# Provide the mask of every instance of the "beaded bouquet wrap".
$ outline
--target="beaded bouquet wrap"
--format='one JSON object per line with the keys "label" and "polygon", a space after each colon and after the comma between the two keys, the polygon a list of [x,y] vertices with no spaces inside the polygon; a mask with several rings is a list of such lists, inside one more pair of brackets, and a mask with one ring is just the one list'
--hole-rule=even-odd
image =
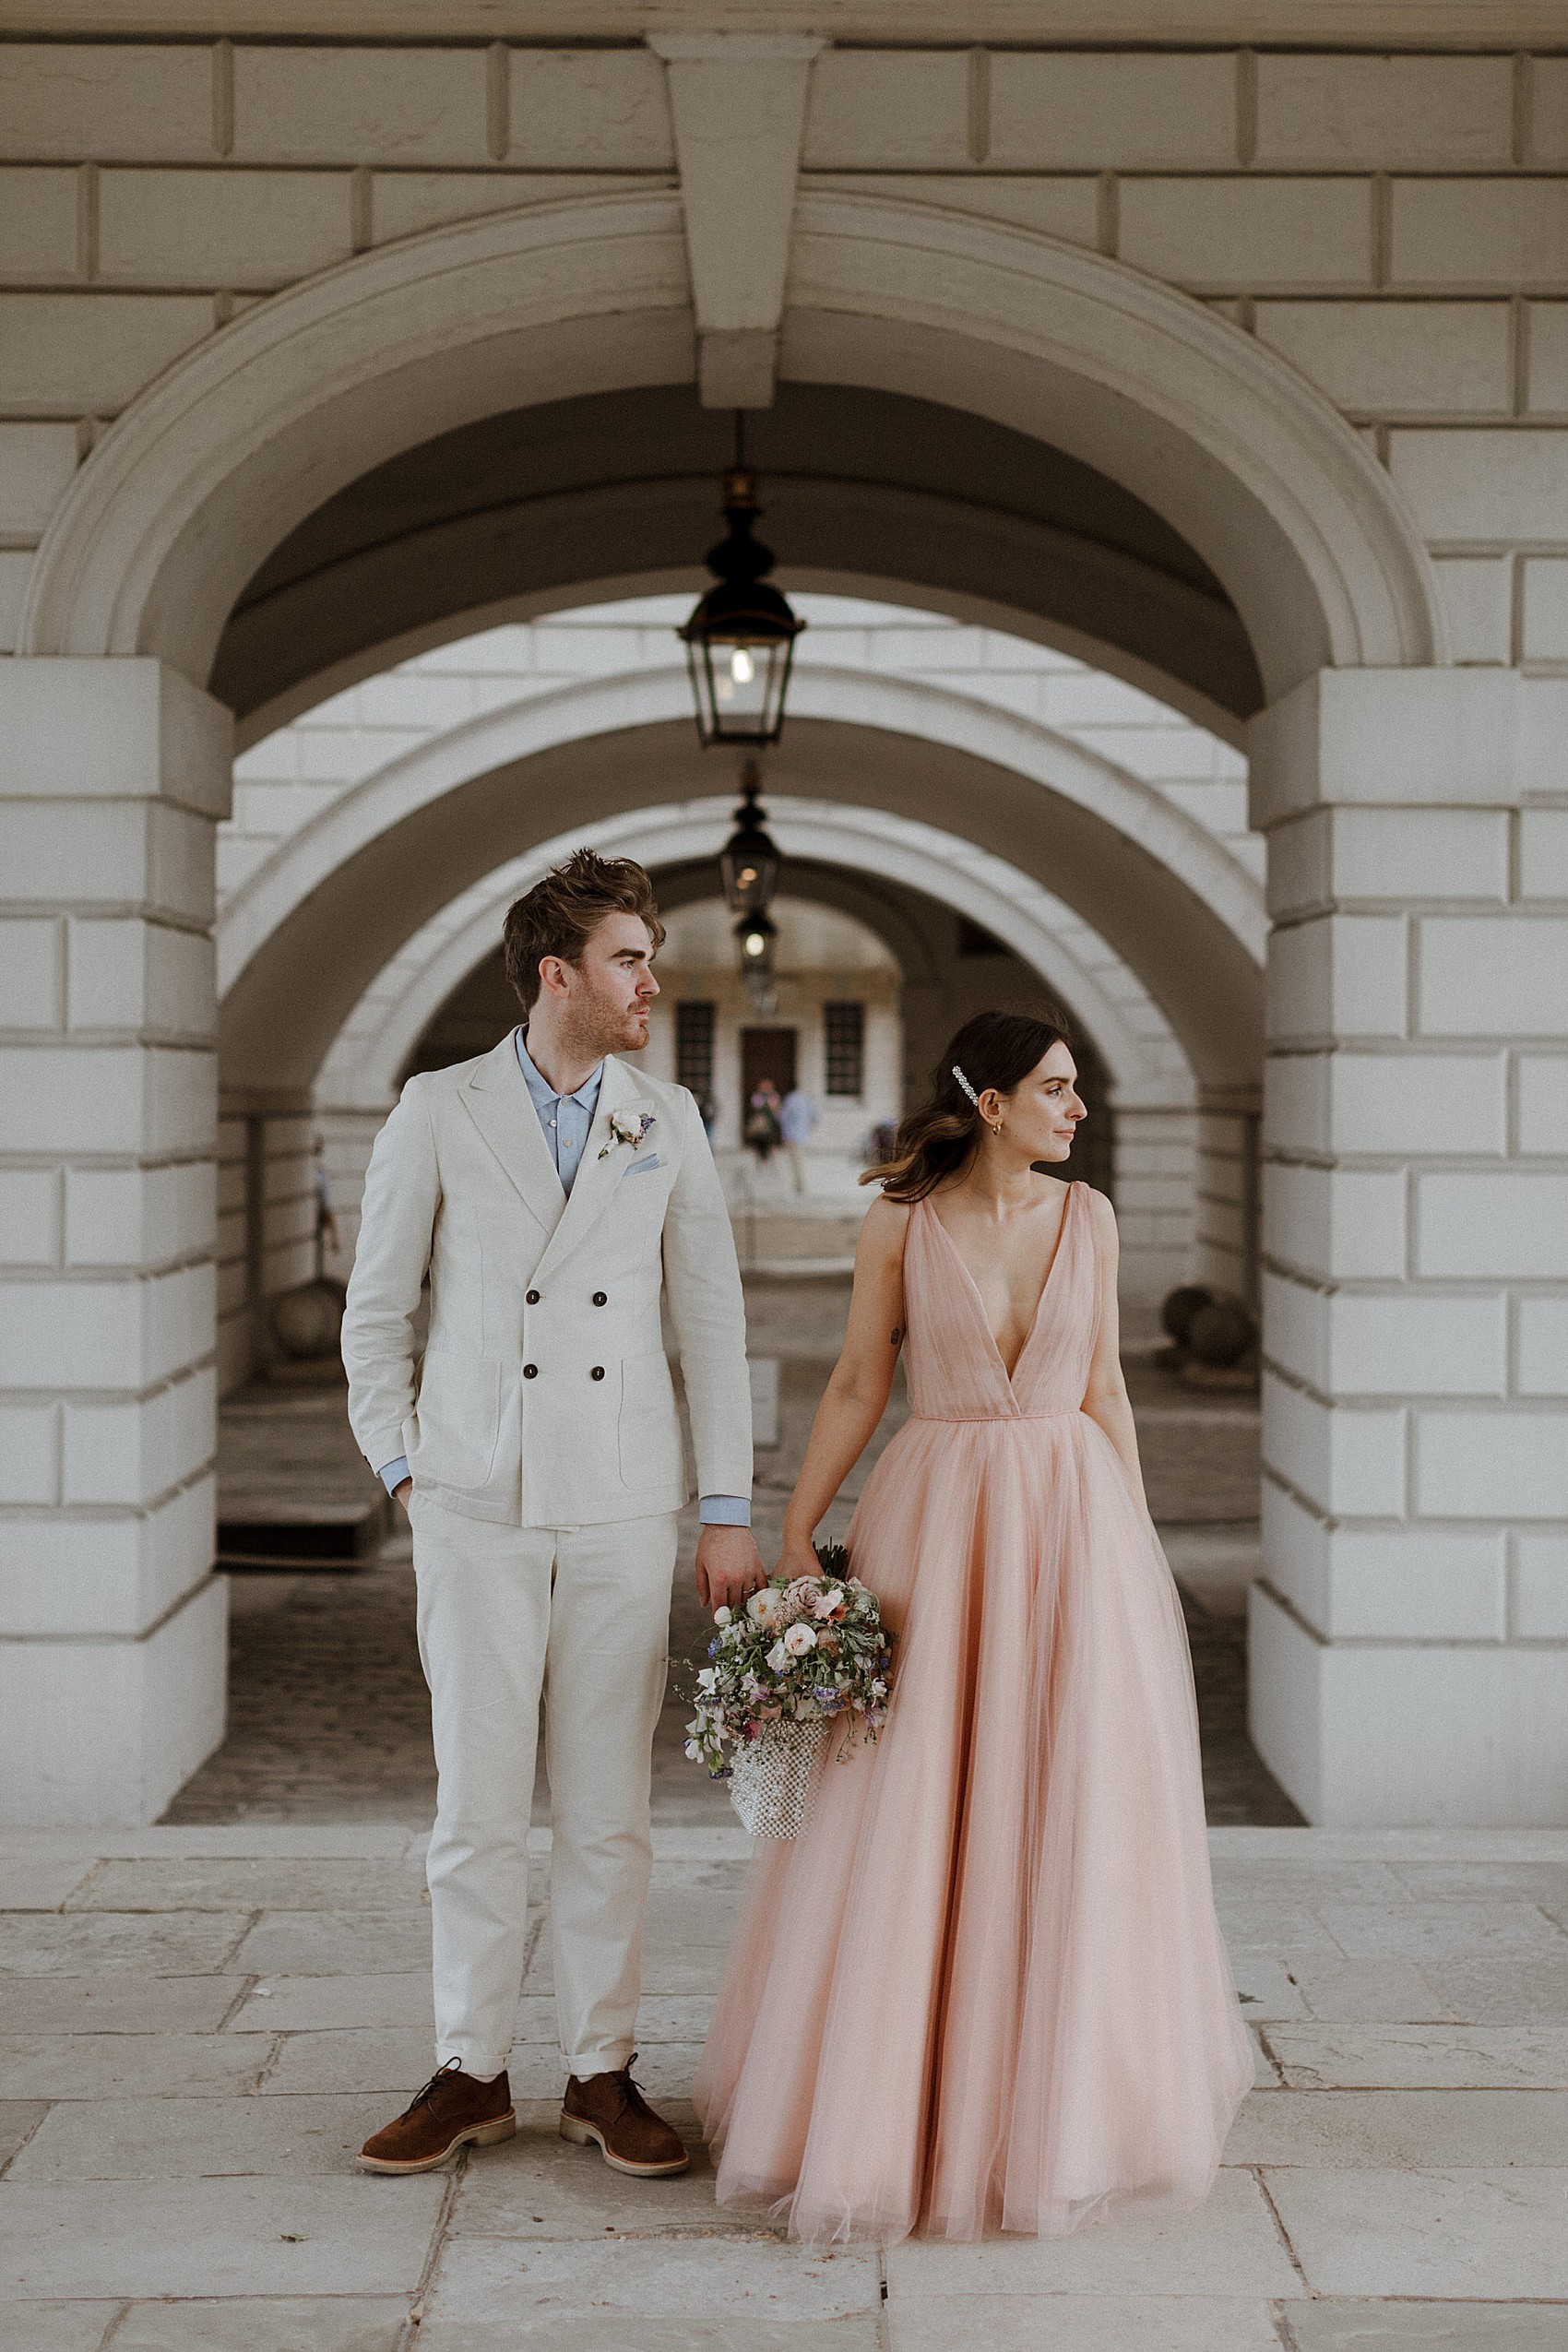
{"label": "beaded bouquet wrap", "polygon": [[873,1742],[886,1716],[890,1687],[891,1638],[882,1625],[876,1597],[850,1574],[848,1553],[838,1544],[815,1548],[821,1574],[794,1580],[773,1579],[736,1614],[724,1608],[715,1611],[715,1633],[685,1694],[695,1704],[684,1752],[730,1784],[731,1798],[742,1824],[753,1836],[793,1837],[808,1819],[819,1756],[839,1723],[838,1761],[846,1760],[861,1735]]}

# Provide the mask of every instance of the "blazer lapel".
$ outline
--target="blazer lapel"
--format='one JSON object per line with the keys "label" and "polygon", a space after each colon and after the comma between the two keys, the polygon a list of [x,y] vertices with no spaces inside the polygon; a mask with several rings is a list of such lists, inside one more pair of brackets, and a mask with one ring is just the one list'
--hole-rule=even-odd
{"label": "blazer lapel", "polygon": [[564,1214],[565,1196],[535,1107],[517,1059],[515,1033],[510,1033],[479,1063],[461,1096],[483,1138],[518,1194],[547,1234],[553,1234]]}
{"label": "blazer lapel", "polygon": [[628,1120],[655,1107],[642,1092],[635,1075],[612,1056],[606,1057],[595,1116],[568,1200],[536,1270],[535,1280],[541,1278],[576,1248],[604,1211],[636,1154],[629,1146],[612,1142],[610,1123],[612,1113]]}

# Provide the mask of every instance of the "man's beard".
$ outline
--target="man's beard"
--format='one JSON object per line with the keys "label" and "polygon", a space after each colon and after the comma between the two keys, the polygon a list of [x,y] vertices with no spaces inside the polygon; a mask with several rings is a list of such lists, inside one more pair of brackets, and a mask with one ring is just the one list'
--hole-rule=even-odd
{"label": "man's beard", "polygon": [[647,1039],[646,1009],[637,1007],[616,1007],[605,1004],[583,1005],[579,1016],[569,1026],[568,1041],[573,1051],[587,1057],[600,1058],[606,1053],[642,1050]]}

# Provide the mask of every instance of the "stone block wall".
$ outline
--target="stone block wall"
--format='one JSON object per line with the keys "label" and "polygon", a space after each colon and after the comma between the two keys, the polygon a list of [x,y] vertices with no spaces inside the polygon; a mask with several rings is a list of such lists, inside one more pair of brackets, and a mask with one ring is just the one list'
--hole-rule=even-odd
{"label": "stone block wall", "polygon": [[[1313,382],[1362,430],[1411,503],[1438,563],[1460,659],[1568,662],[1568,58],[1557,56],[905,51],[827,51],[814,68],[803,148],[803,184],[840,180],[1039,229],[1120,259],[1214,304]],[[220,42],[12,43],[0,103],[0,613],[15,615],[29,549],[77,457],[137,389],[248,303],[369,246],[459,219],[600,188],[670,183],[676,160],[662,65],[647,50],[478,45],[354,46]]]}

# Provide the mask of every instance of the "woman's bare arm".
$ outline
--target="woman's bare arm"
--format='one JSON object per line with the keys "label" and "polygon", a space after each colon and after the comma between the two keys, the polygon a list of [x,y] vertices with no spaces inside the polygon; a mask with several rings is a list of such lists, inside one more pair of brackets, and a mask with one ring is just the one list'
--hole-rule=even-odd
{"label": "woman's bare arm", "polygon": [[1114,1213],[1108,1199],[1097,1193],[1091,1194],[1091,1207],[1096,1219],[1100,1289],[1099,1324],[1095,1348],[1081,1409],[1103,1430],[1143,1494],[1143,1485],[1134,1423],[1120,1359],[1117,1284],[1119,1247]]}
{"label": "woman's bare arm", "polygon": [[785,1517],[780,1571],[792,1576],[815,1574],[813,1534],[879,1424],[890,1393],[904,1331],[902,1264],[909,1209],[880,1197],[866,1215],[857,1249],[853,1290],[843,1348],[817,1409],[806,1452]]}

